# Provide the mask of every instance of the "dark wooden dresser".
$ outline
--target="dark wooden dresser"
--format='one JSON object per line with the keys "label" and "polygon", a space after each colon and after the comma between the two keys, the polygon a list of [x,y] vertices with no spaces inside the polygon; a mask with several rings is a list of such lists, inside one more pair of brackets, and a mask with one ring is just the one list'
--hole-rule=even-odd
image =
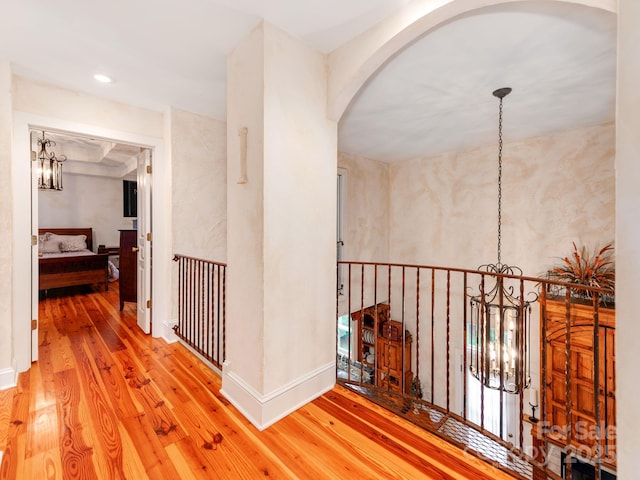
{"label": "dark wooden dresser", "polygon": [[119,251],[120,255],[119,268],[119,284],[120,310],[124,309],[124,302],[137,302],[137,230],[120,230],[120,242]]}

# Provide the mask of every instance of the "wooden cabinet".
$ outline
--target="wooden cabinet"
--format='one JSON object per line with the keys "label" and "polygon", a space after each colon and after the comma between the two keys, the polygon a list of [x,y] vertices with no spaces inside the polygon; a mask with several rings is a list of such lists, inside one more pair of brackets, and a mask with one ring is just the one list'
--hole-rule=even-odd
{"label": "wooden cabinet", "polygon": [[[546,372],[543,385],[545,396],[546,421],[552,426],[551,439],[562,445],[567,445],[569,429],[571,429],[571,444],[582,449],[596,449],[595,427],[597,415],[596,410],[596,392],[600,407],[600,422],[603,438],[608,430],[610,438],[602,441],[601,446],[606,460],[608,452],[615,453],[615,434],[611,435],[615,424],[615,311],[604,307],[598,308],[598,386],[595,385],[594,311],[592,306],[575,303],[569,304],[570,327],[568,337],[566,321],[567,314],[565,301],[547,300],[541,309],[541,314],[546,316]],[[569,403],[570,410],[567,409],[567,385],[570,380]]]}
{"label": "wooden cabinet", "polygon": [[379,335],[377,347],[378,365],[377,372],[378,384],[380,387],[401,393],[404,385],[404,392],[410,395],[413,376],[411,370],[411,337],[405,338],[404,346],[401,338],[398,340],[391,340]]}
{"label": "wooden cabinet", "polygon": [[137,230],[120,230],[120,242],[119,251],[120,255],[119,268],[119,282],[120,310],[124,309],[124,302],[137,302]]}
{"label": "wooden cabinet", "polygon": [[410,333],[406,330],[404,340],[402,336],[402,323],[390,319],[390,306],[386,304],[378,304],[352,313],[351,318],[357,322],[357,348],[357,360],[374,369],[374,380],[377,387],[390,390],[402,394],[404,384],[404,393],[410,393],[413,376],[411,370],[411,349],[412,341]]}

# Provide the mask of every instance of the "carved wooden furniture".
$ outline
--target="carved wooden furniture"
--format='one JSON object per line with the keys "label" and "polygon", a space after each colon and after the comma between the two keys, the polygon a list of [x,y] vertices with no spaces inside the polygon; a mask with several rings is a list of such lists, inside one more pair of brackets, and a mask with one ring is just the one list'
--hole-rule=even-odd
{"label": "carved wooden furniture", "polygon": [[375,362],[375,352],[376,330],[381,323],[389,319],[389,313],[390,309],[388,304],[379,304],[376,306],[371,306],[364,309],[355,311],[351,314],[351,318],[357,322],[356,337],[357,361],[367,364],[373,367]]}
{"label": "carved wooden furniture", "polygon": [[[601,437],[605,438],[609,429],[609,437],[601,441],[602,457],[613,464],[615,452],[615,433],[611,435],[615,425],[616,406],[615,395],[615,310],[602,307],[598,307],[598,385],[595,385],[594,364],[594,306],[575,303],[570,304],[570,328],[567,336],[567,314],[565,301],[546,299],[541,304],[541,329],[546,315],[546,331],[542,332],[546,345],[546,373],[543,381],[545,420],[551,426],[547,440],[562,446],[570,444],[582,451],[596,449],[595,427],[597,418],[595,397],[596,391],[600,400],[600,412]],[[567,385],[570,381],[569,400],[570,418],[567,407]],[[567,376],[567,351],[569,351],[569,371]]]}
{"label": "carved wooden furniture", "polygon": [[[411,335],[406,335],[404,342],[404,347],[401,335],[392,340],[382,335],[387,335],[386,322],[382,324],[378,338],[377,351],[378,366],[377,371],[378,386],[387,389],[401,393],[403,390],[403,381],[404,383],[404,393],[410,394],[413,377],[411,370]],[[400,322],[390,321],[392,325],[400,332],[402,326]]]}
{"label": "carved wooden furniture", "polygon": [[61,253],[49,259],[46,254],[39,257],[39,290],[93,284],[103,284],[106,291],[108,287],[108,255],[92,253],[92,228],[39,228],[39,234],[52,233],[58,235],[86,235],[87,255],[80,252],[71,252],[66,256]]}
{"label": "carved wooden furniture", "polygon": [[373,368],[375,372],[374,377],[376,386],[402,394],[404,384],[404,393],[410,393],[413,376],[411,370],[411,347],[412,341],[410,333],[406,330],[404,340],[402,336],[402,323],[390,319],[390,305],[381,303],[351,313],[351,317],[357,324],[356,332],[357,354],[356,360]]}
{"label": "carved wooden furniture", "polygon": [[124,302],[137,302],[137,230],[120,230],[120,243],[119,250],[120,254],[119,265],[119,282],[120,310],[124,309]]}

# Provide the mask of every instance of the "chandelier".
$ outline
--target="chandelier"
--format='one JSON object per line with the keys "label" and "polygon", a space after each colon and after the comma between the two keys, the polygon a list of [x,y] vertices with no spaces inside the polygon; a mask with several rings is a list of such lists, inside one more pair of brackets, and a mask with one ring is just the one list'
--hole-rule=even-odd
{"label": "chandelier", "polygon": [[62,179],[62,164],[67,158],[63,155],[57,157],[53,151],[48,152],[47,149],[56,145],[54,141],[45,138],[45,133],[43,130],[41,139],[38,139],[38,144],[40,151],[38,154],[38,188],[41,190],[55,190],[59,191],[63,190]]}
{"label": "chandelier", "polygon": [[486,275],[482,275],[478,295],[470,296],[470,325],[468,337],[470,352],[469,370],[484,386],[510,393],[516,393],[530,386],[530,354],[528,347],[530,340],[530,326],[531,302],[524,300],[523,283],[516,294],[517,281],[511,280],[509,276],[522,274],[522,270],[518,267],[501,264],[502,165],[502,114],[504,97],[511,92],[511,88],[502,88],[492,92],[499,100],[498,200],[497,263],[479,266],[478,270],[487,273],[489,277],[495,277],[495,284],[489,286],[485,285]]}

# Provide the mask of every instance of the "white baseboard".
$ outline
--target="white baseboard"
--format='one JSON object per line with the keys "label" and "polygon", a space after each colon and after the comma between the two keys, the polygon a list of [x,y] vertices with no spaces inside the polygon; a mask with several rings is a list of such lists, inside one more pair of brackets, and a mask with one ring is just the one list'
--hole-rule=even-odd
{"label": "white baseboard", "polygon": [[162,331],[161,335],[167,343],[174,343],[179,340],[174,331],[173,326],[177,325],[179,321],[175,320],[169,321],[170,320],[163,322],[162,327]]}
{"label": "white baseboard", "polygon": [[18,374],[17,369],[16,360],[14,359],[12,367],[3,369],[0,369],[0,390],[3,390],[17,386]]}
{"label": "white baseboard", "polygon": [[262,431],[279,420],[333,388],[335,384],[335,362],[331,362],[313,371],[266,395],[262,395],[245,382],[230,369],[230,363],[223,363],[221,393],[257,428]]}

